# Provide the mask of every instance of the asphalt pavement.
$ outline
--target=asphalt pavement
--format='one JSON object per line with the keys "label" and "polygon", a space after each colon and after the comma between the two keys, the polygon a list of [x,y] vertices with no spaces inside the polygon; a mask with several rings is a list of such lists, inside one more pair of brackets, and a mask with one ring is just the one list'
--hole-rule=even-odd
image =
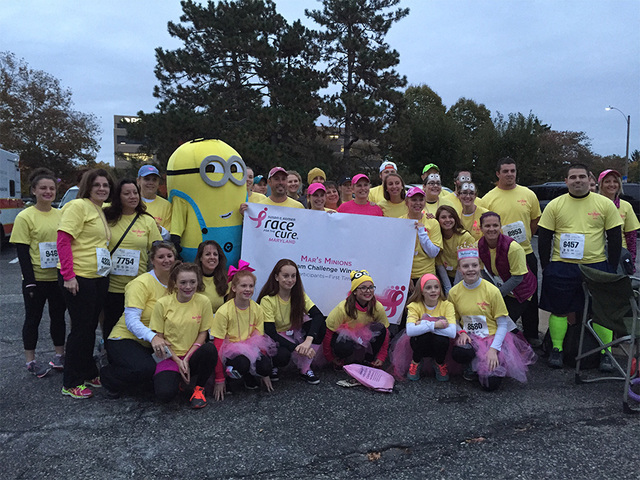
{"label": "asphalt pavement", "polygon": [[[324,370],[318,372],[322,382],[315,387],[302,382],[293,371],[285,372],[272,393],[243,391],[193,412],[183,400],[160,406],[150,393],[140,392],[110,401],[99,388],[92,399],[76,400],[61,395],[62,375],[54,371],[41,380],[25,371],[21,334],[24,311],[20,283],[20,270],[11,247],[0,254],[0,383],[3,393],[0,402],[0,478],[197,478],[324,479],[357,478],[379,479],[452,478],[539,479],[544,478],[637,479],[640,462],[640,416],[622,414],[622,382],[575,385],[572,369],[550,370],[542,358],[531,369],[527,385],[507,379],[498,392],[488,393],[458,377],[442,384],[427,376],[418,382],[397,382],[393,394],[376,393],[361,387],[345,389],[335,384],[347,374]],[[40,327],[39,358],[46,360],[53,354],[46,314]]]}

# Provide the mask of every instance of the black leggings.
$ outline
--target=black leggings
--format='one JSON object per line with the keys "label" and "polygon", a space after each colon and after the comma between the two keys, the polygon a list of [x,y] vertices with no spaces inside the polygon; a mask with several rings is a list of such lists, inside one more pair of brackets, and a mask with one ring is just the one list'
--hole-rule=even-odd
{"label": "black leggings", "polygon": [[[339,333],[335,331],[331,339],[331,348],[334,354],[338,359],[343,360],[353,355],[356,350],[364,348],[351,339],[345,339],[338,341]],[[379,322],[375,322],[368,325],[374,335],[377,331],[379,333],[372,339],[366,353],[364,359],[369,362],[373,361],[383,345],[387,334],[385,326]]]}
{"label": "black leggings", "polygon": [[[272,358],[273,366],[279,368],[284,367],[289,364],[293,352],[298,345],[284,338],[278,339],[278,344],[277,353]],[[325,335],[326,330],[326,326],[323,324],[317,336],[313,341],[312,344],[317,345],[321,345]],[[303,323],[301,328],[303,332],[304,337],[308,336],[312,321],[308,321]]]}
{"label": "black leggings", "polygon": [[28,294],[25,290],[24,285],[22,290],[24,299],[25,309],[25,319],[22,331],[24,350],[35,350],[38,339],[38,330],[43,314],[45,303],[48,302],[48,306],[50,322],[50,333],[54,346],[59,347],[65,345],[65,314],[66,306],[57,281],[35,281],[35,288],[30,288]]}
{"label": "black leggings", "polygon": [[[195,351],[189,360],[189,364],[191,375],[191,383],[204,388],[207,381],[214,371],[217,363],[218,355],[217,349],[213,343],[205,343]],[[179,372],[171,371],[164,371],[157,374],[153,377],[155,393],[159,401],[165,403],[170,401],[178,395],[180,383],[182,378]]]}
{"label": "black leggings", "polygon": [[80,290],[73,296],[64,286],[64,281],[59,272],[58,282],[63,293],[71,322],[70,332],[67,338],[63,376],[63,384],[65,388],[73,388],[100,375],[93,357],[95,342],[95,332],[97,327],[99,314],[103,309],[109,282],[108,277],[86,278],[75,275]]}
{"label": "black leggings", "polygon": [[156,364],[152,356],[153,351],[150,347],[146,347],[134,340],[130,339],[122,339],[118,340],[108,339],[105,343],[108,356],[109,364],[103,367],[100,372],[102,385],[111,391],[120,392],[130,387],[147,383],[151,381],[155,372]]}
{"label": "black leggings", "polygon": [[410,345],[413,351],[412,360],[418,364],[424,357],[432,357],[436,363],[442,365],[445,361],[446,354],[448,350],[450,341],[449,338],[429,332],[418,336],[410,337]]}
{"label": "black leggings", "polygon": [[105,341],[109,336],[112,330],[124,312],[125,304],[125,298],[124,293],[117,293],[109,292],[108,291],[104,309],[104,316],[102,328],[102,334]]}
{"label": "black leggings", "polygon": [[[470,344],[462,346],[455,345],[452,350],[452,358],[457,362],[464,365],[469,364],[476,357],[475,351]],[[500,387],[503,377],[491,375],[487,378],[487,385],[480,384],[485,391],[495,391]]]}

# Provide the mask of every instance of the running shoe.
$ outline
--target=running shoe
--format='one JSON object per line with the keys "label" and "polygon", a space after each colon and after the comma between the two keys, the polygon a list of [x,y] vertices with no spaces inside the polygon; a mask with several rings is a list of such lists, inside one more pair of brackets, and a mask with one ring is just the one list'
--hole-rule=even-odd
{"label": "running shoe", "polygon": [[449,377],[448,368],[446,364],[439,364],[434,361],[434,368],[436,379],[437,380],[443,382],[448,381]]}
{"label": "running shoe", "polygon": [[68,388],[62,387],[61,394],[69,396],[76,399],[82,399],[89,398],[94,394],[89,388],[84,385],[78,385],[80,386]]}
{"label": "running shoe", "polygon": [[65,358],[64,355],[55,355],[51,361],[50,360],[49,364],[52,368],[56,370],[61,371],[64,369],[64,362]]}
{"label": "running shoe", "polygon": [[612,359],[606,354],[602,354],[599,365],[599,371],[605,373],[611,373],[615,371],[615,368]]}
{"label": "running shoe", "polygon": [[207,403],[204,393],[204,389],[200,386],[196,386],[190,399],[190,404],[191,408],[197,409],[205,407]]}
{"label": "running shoe", "polygon": [[412,381],[416,381],[420,380],[420,363],[415,363],[417,362],[412,361],[409,367],[409,370],[407,375],[407,379]]}
{"label": "running shoe", "polygon": [[249,374],[246,374],[244,378],[244,387],[248,390],[257,390],[259,387],[258,383],[256,379],[253,375]]}
{"label": "running shoe", "polygon": [[463,373],[463,378],[468,381],[473,381],[477,379],[479,377],[472,367],[470,363],[465,369]]}
{"label": "running shoe", "polygon": [[563,368],[563,353],[561,350],[560,352],[558,348],[553,348],[553,349],[550,354],[548,359],[548,363],[549,367],[554,368]]}
{"label": "running shoe", "polygon": [[279,381],[280,377],[279,376],[279,371],[277,367],[273,367],[270,375],[269,376],[272,382],[276,382]]}
{"label": "running shoe", "polygon": [[86,380],[84,383],[85,385],[98,388],[103,386],[102,385],[99,375],[93,378],[94,379]]}
{"label": "running shoe", "polygon": [[51,368],[49,365],[44,365],[37,361],[38,360],[33,360],[27,364],[27,369],[30,373],[39,378],[43,378],[50,372]]}
{"label": "running shoe", "polygon": [[320,383],[320,379],[316,376],[312,370],[310,369],[305,373],[301,373],[300,375],[307,383],[312,385],[316,385]]}

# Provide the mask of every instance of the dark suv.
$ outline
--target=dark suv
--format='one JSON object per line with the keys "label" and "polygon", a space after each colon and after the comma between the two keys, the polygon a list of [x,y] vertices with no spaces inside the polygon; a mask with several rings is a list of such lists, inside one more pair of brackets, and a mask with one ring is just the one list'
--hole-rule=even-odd
{"label": "dark suv", "polygon": [[[542,211],[551,200],[563,194],[568,192],[565,182],[548,182],[538,185],[534,185],[527,187],[530,189],[537,195],[540,205]],[[640,214],[640,184],[636,183],[623,183],[623,193],[621,196],[622,199],[627,201],[631,204],[636,215]]]}

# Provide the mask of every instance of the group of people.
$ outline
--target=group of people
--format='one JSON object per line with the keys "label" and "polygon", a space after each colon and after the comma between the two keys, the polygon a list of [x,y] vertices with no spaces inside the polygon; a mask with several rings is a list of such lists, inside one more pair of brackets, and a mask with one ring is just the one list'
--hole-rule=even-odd
{"label": "group of people", "polygon": [[[31,176],[31,191],[37,201],[18,215],[10,241],[16,245],[23,277],[25,312],[23,336],[27,370],[40,378],[54,369],[63,370],[62,394],[79,399],[92,397],[92,388],[103,387],[109,397],[117,397],[130,388],[152,384],[157,398],[165,403],[185,391],[193,408],[205,407],[207,391],[218,401],[237,388],[272,390],[284,367],[293,362],[305,382],[318,385],[317,367],[327,363],[338,369],[353,361],[384,369],[389,356],[394,373],[417,381],[427,369],[429,357],[436,379],[443,382],[458,368],[466,379],[477,379],[486,390],[495,390],[506,375],[525,382],[527,367],[537,359],[531,347],[540,347],[538,311],[538,260],[531,246],[531,237],[537,230],[543,277],[540,307],[550,312],[549,329],[553,346],[548,365],[562,368],[563,339],[569,322],[582,310],[583,296],[578,265],[585,264],[606,271],[615,271],[624,245],[635,261],[636,232],[640,225],[630,205],[620,198],[622,179],[616,170],[605,170],[598,178],[600,194],[590,192],[590,173],[585,165],[570,165],[566,179],[569,192],[550,202],[543,214],[534,193],[516,183],[516,163],[507,157],[497,161],[497,186],[480,199],[470,171],[456,172],[454,192],[444,192],[438,166],[430,163],[422,171],[423,187],[406,187],[393,162],[383,162],[380,168],[381,185],[373,188],[367,175],[359,174],[330,183],[319,167],[308,172],[306,195],[301,195],[301,175],[275,166],[265,178],[247,170],[247,202],[333,212],[403,218],[415,221],[414,257],[402,330],[391,328],[382,304],[376,300],[374,280],[365,269],[352,271],[350,295],[325,316],[305,292],[296,263],[288,259],[278,259],[255,301],[256,275],[245,261],[229,266],[222,247],[212,239],[200,243],[194,263],[182,263],[171,240],[171,205],[157,194],[161,174],[151,165],[142,166],[137,179],[114,182],[104,169],[89,170],[81,179],[77,198],[60,210],[53,208],[57,182],[51,171],[39,169]],[[49,305],[51,334],[56,354],[47,364],[35,357],[38,329],[46,301]],[[109,363],[99,370],[93,357],[96,330],[100,321]],[[70,313],[70,331],[65,343],[65,309]],[[604,354],[600,369],[611,368]],[[605,339],[613,334],[603,329],[597,332]],[[522,319],[522,332],[514,324]]]}

